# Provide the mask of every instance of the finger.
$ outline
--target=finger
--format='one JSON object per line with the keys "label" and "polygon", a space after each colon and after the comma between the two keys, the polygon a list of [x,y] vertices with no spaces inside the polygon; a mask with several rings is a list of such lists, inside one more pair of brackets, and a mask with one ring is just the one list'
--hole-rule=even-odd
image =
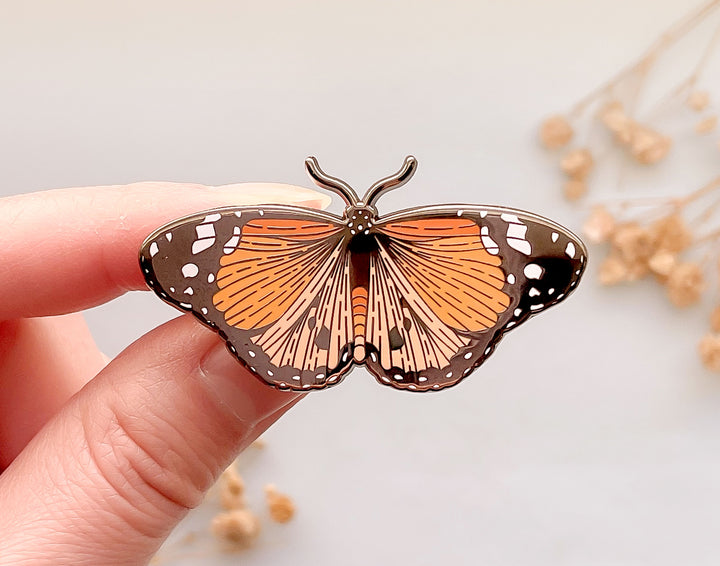
{"label": "finger", "polygon": [[105,358],[98,349],[82,315],[77,313],[55,317],[12,320],[0,323],[0,427],[0,471],[10,463],[38,431],[60,408],[73,395],[106,365]]}
{"label": "finger", "polygon": [[221,206],[278,202],[314,207],[327,206],[329,197],[308,189],[287,185],[261,184],[241,184],[215,188],[198,185],[163,183],[139,183],[134,185],[55,190],[0,199],[0,225],[3,231],[3,270],[0,276],[0,321],[15,318],[62,314],[84,309],[104,302],[129,290],[146,288],[137,260],[139,247],[146,236],[165,222],[187,214]]}
{"label": "finger", "polygon": [[187,315],[159,327],[129,347],[88,384],[38,434],[0,477],[0,564],[23,564],[126,565],[145,564],[186,511],[200,503],[205,492],[234,457],[303,394],[278,391],[264,384],[242,367],[226,350],[214,333],[200,326]]}

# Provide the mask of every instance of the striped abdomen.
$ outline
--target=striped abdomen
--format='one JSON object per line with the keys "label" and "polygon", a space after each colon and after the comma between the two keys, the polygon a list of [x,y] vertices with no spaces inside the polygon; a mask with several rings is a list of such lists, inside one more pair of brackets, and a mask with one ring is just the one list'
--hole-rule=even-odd
{"label": "striped abdomen", "polygon": [[364,287],[355,287],[352,291],[351,301],[354,336],[353,358],[358,363],[363,362],[366,356],[365,345],[365,334],[368,306],[368,290]]}

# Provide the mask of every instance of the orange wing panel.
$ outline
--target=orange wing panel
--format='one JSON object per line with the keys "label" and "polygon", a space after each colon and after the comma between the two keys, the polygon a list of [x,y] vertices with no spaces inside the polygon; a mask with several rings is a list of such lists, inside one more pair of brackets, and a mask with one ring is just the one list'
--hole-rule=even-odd
{"label": "orange wing panel", "polygon": [[430,309],[448,326],[455,329],[473,332],[485,330],[495,325],[499,315],[510,306],[510,297],[503,292],[505,274],[501,266],[502,260],[499,256],[490,254],[482,244],[480,226],[473,221],[459,217],[455,218],[430,218],[391,222],[377,228],[388,237],[387,253]]}
{"label": "orange wing panel", "polygon": [[243,330],[258,329],[277,321],[298,299],[325,264],[336,246],[342,228],[334,224],[304,220],[268,218],[252,220],[244,226],[235,250],[221,257],[217,280],[218,290],[213,297],[214,306],[223,313],[227,324]]}

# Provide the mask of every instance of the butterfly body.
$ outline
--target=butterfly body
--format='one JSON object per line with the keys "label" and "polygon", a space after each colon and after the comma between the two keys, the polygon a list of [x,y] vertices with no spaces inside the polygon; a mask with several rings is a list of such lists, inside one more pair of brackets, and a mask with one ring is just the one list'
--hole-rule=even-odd
{"label": "butterfly body", "polygon": [[299,207],[275,205],[218,209],[192,215],[162,227],[147,238],[140,252],[140,261],[147,283],[164,301],[193,314],[227,340],[229,350],[256,376],[276,388],[306,391],[338,384],[354,365],[365,365],[381,384],[412,391],[439,390],[459,382],[488,357],[504,334],[530,317],[563,300],[577,286],[587,261],[583,243],[565,228],[531,213],[492,206],[458,205],[431,206],[379,216],[373,202],[382,191],[371,189],[363,200],[351,197],[342,216]]}

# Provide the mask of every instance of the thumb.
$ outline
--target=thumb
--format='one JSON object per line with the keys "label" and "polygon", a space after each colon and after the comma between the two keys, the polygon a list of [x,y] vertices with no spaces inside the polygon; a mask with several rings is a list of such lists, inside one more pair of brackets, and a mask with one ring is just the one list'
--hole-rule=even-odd
{"label": "thumb", "polygon": [[63,407],[0,477],[0,564],[144,565],[187,511],[201,503],[203,495],[238,452],[249,444],[303,395],[271,389],[243,368],[229,353],[213,332],[200,326],[189,316],[179,317],[154,330],[130,346]]}

